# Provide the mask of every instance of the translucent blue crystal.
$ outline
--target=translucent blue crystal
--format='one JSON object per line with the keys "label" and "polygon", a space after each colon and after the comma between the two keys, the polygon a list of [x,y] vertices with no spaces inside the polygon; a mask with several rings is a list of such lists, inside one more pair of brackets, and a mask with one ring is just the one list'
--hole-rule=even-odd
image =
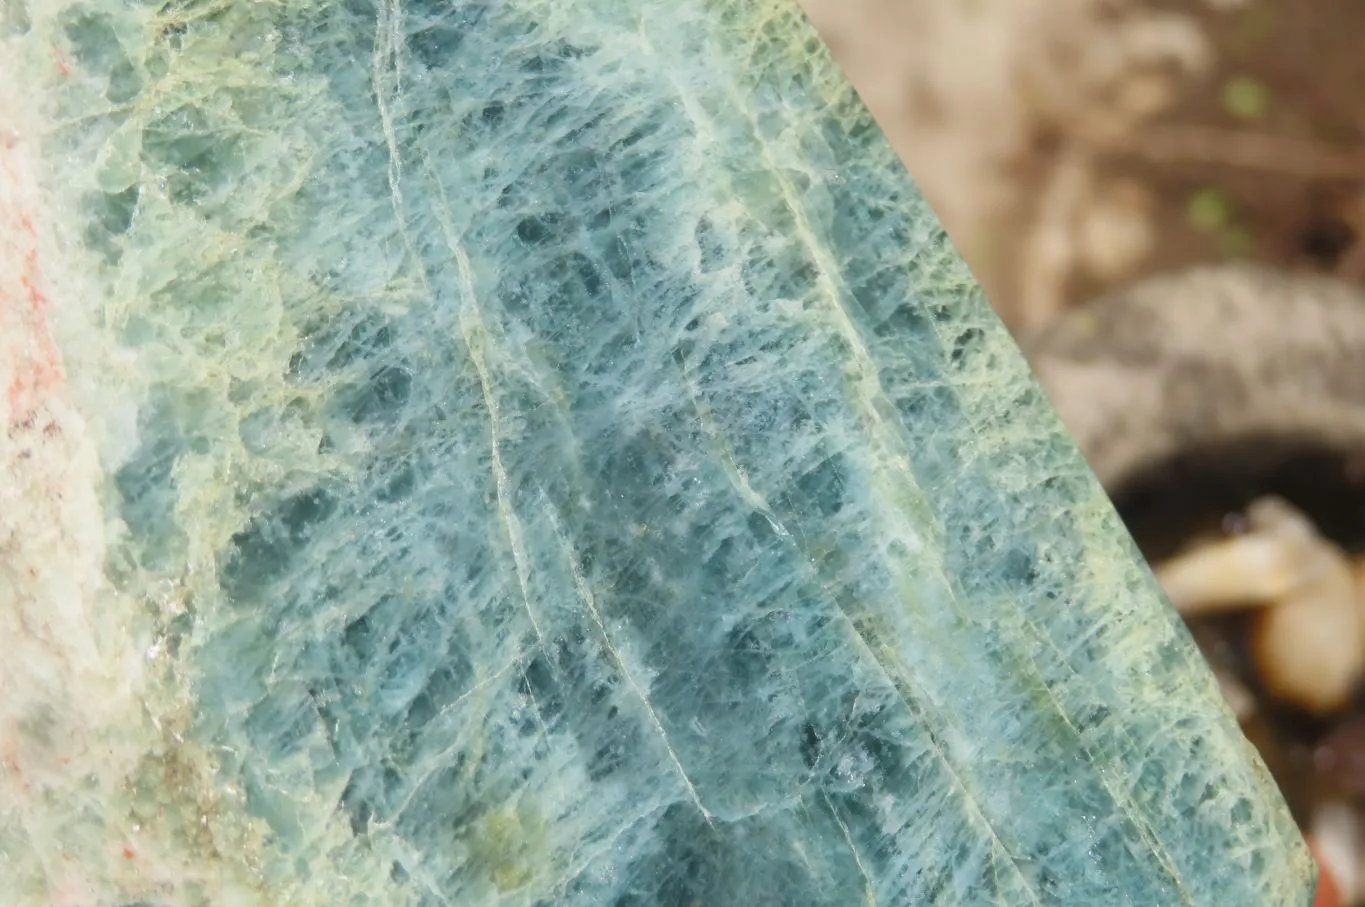
{"label": "translucent blue crystal", "polygon": [[[112,0],[32,0],[7,19],[0,71],[28,125],[11,146],[43,150],[30,184],[53,241],[46,263],[67,396],[100,465],[90,482],[104,522],[99,584],[81,600],[108,678],[137,661],[143,674],[96,712],[77,708],[105,689],[30,669],[62,642],[15,637],[15,758],[0,781],[0,873],[13,881],[7,904],[83,904],[494,905],[1239,905],[1309,903],[1309,859],[1281,801],[1094,481],[934,218],[795,5],[785,0],[212,1],[144,5]],[[77,545],[25,555],[57,576]],[[62,784],[32,780],[40,752]],[[16,571],[23,602],[45,594]]]}

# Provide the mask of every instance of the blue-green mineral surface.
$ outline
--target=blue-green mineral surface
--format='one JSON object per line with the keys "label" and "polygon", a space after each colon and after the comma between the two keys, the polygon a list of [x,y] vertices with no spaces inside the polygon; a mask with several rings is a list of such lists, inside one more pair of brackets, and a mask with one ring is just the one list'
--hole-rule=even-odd
{"label": "blue-green mineral surface", "polygon": [[934,218],[795,5],[787,0],[0,0],[0,375],[6,382],[0,449],[0,902],[6,905],[793,907],[800,905],[1287,905],[1311,900],[1311,863],[1282,803],[1104,498]]}

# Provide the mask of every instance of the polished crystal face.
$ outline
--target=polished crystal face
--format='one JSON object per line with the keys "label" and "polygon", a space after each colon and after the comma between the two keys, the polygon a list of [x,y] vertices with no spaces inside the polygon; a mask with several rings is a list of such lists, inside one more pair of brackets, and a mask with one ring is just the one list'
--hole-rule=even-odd
{"label": "polished crystal face", "polygon": [[6,634],[0,672],[0,871],[8,905],[311,905],[1134,905],[1307,903],[1309,860],[1280,800],[1095,483],[944,234],[793,3],[686,0],[125,3],[8,0],[0,46],[0,231],[0,373],[11,390],[0,412],[0,598]]}

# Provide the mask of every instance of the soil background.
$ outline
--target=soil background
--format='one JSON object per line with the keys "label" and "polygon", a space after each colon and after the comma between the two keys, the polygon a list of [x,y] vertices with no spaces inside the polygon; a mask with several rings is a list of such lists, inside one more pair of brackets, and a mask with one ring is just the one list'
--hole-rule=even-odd
{"label": "soil background", "polygon": [[1365,0],[802,0],[808,13],[941,218],[1005,322],[1014,331],[1028,331],[1113,285],[1193,262],[1245,258],[1334,273],[1365,283]]}

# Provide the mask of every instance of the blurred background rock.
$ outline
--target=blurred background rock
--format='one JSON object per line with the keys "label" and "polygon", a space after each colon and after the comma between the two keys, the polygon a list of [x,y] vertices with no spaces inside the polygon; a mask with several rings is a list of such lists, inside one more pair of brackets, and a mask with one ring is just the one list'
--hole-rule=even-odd
{"label": "blurred background rock", "polygon": [[1192,262],[1245,258],[1365,278],[1365,5],[1358,0],[1194,0],[1155,2],[1124,0],[802,0],[808,12],[926,194],[1010,328],[1024,331],[1111,286]]}

